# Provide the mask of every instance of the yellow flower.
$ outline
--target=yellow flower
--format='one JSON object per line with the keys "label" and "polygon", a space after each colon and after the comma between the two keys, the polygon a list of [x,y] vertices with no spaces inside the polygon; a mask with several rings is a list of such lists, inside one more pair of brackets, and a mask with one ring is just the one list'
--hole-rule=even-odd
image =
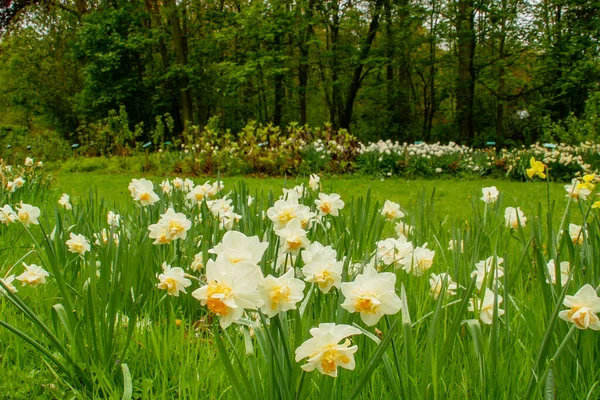
{"label": "yellow flower", "polygon": [[531,157],[530,162],[530,164],[531,168],[527,169],[526,172],[529,177],[532,178],[536,175],[543,179],[547,178],[546,177],[545,170],[546,166],[540,161],[536,161],[534,157]]}
{"label": "yellow flower", "polygon": [[589,328],[593,330],[600,330],[600,320],[596,314],[600,311],[600,299],[591,285],[585,284],[575,295],[571,296],[567,295],[564,300],[563,305],[570,308],[569,310],[564,310],[559,313],[560,318],[568,322],[574,323],[578,329],[585,329]]}

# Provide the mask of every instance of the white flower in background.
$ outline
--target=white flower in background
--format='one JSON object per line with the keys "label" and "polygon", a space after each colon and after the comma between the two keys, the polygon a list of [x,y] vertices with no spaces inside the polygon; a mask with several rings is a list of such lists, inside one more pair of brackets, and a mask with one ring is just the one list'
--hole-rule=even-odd
{"label": "white flower in background", "polygon": [[24,164],[25,166],[30,167],[28,166],[33,166],[34,162],[34,160],[32,158],[28,157],[26,157]]}
{"label": "white flower in background", "polygon": [[193,260],[190,266],[190,269],[195,272],[200,272],[204,267],[204,261],[203,254],[201,253],[197,253],[194,257],[194,262]]}
{"label": "white flower in background", "polygon": [[285,274],[278,278],[268,275],[264,280],[259,287],[259,291],[264,303],[260,310],[271,319],[280,312],[284,312],[289,310],[296,309],[296,304],[303,299],[303,291],[305,287],[305,283],[301,280],[294,277],[294,269],[290,268]]}
{"label": "white flower in background", "polygon": [[481,200],[487,204],[491,204],[495,203],[498,199],[500,193],[495,186],[490,186],[492,187],[488,187],[482,188],[482,195]]}
{"label": "white flower in background", "polygon": [[[95,243],[95,244],[99,246],[102,245],[107,245],[109,242],[111,235],[111,233],[105,228],[104,228],[98,233],[94,233]],[[119,235],[116,232],[112,233],[112,238],[115,245],[116,246],[120,245],[119,244]]]}
{"label": "white flower in background", "polygon": [[241,261],[245,261],[255,265],[259,263],[269,245],[269,242],[260,242],[258,236],[249,237],[242,233],[237,231],[228,231],[223,237],[222,241],[207,252],[218,256],[222,255],[228,259],[233,265]]}
{"label": "white flower in background", "polygon": [[600,299],[592,286],[586,283],[574,296],[566,295],[563,305],[570,308],[570,310],[564,310],[559,313],[560,318],[568,322],[574,323],[578,329],[585,329],[589,328],[593,330],[600,330],[600,320],[596,314],[600,312]]}
{"label": "white flower in background", "polygon": [[26,284],[32,287],[36,287],[40,284],[46,283],[46,277],[48,277],[49,273],[41,267],[35,264],[28,265],[24,263],[25,271],[21,274],[15,278],[20,281],[24,284]]}
{"label": "white flower in background", "polygon": [[140,205],[144,206],[151,205],[159,201],[159,197],[153,190],[153,183],[145,178],[140,179],[132,179],[128,187],[132,197],[133,197],[134,201],[139,201]]}
{"label": "white flower in background", "polygon": [[321,215],[326,215],[339,216],[339,210],[343,209],[345,205],[340,196],[334,193],[329,195],[322,193],[318,193],[319,198],[314,201]]}
{"label": "white flower in background", "polygon": [[386,220],[391,221],[405,217],[405,213],[401,211],[400,204],[396,203],[389,200],[385,200],[383,207],[381,211],[381,215],[385,217]]}
{"label": "white flower in background", "polygon": [[406,236],[411,234],[413,230],[413,227],[404,222],[397,222],[395,226],[395,231],[398,236]]}
{"label": "white flower in background", "polygon": [[296,197],[286,200],[277,200],[272,207],[267,210],[267,216],[274,224],[274,228],[275,230],[284,228],[292,219],[299,219],[301,222],[303,227],[307,227],[310,220],[316,215],[311,212],[309,207],[299,204]]}
{"label": "white flower in background", "polygon": [[582,226],[570,223],[569,228],[569,235],[574,245],[575,244],[581,245],[583,242],[585,233]]}
{"label": "white flower in background", "polygon": [[72,209],[72,205],[70,203],[70,198],[68,194],[64,193],[63,193],[60,199],[58,200],[58,204],[62,207],[67,210],[71,210]]}
{"label": "white flower in background", "polygon": [[7,225],[16,221],[18,218],[17,214],[14,211],[10,205],[4,205],[4,206],[0,208],[0,223]]}
{"label": "white flower in background", "polygon": [[212,185],[210,190],[208,193],[209,197],[213,197],[220,193],[224,188],[224,183],[221,181],[215,181]]}
{"label": "white flower in background", "polygon": [[38,219],[41,213],[39,208],[28,204],[21,203],[17,211],[17,215],[19,220],[27,227],[32,224],[39,225]]}
{"label": "white flower in background", "polygon": [[[489,325],[493,323],[495,296],[496,296],[493,291],[487,288],[486,289],[483,301],[482,302],[479,298],[471,299],[469,305],[468,310],[472,312],[479,312],[479,317],[483,323]],[[498,308],[503,301],[503,297],[497,294],[497,298]],[[498,317],[504,315],[505,311],[499,308],[498,309]]]}
{"label": "white flower in background", "polygon": [[401,235],[398,239],[390,238],[383,240],[377,242],[376,256],[377,260],[381,262],[385,265],[392,265],[396,268],[403,267],[405,258],[410,256],[413,251],[413,247],[412,242],[407,241],[405,236]]}
{"label": "white flower in background", "polygon": [[301,222],[297,219],[293,219],[284,227],[286,228],[276,230],[275,232],[281,239],[283,252],[297,255],[301,248],[305,248],[309,246],[310,242],[306,236],[307,232],[302,227]]}
{"label": "white flower in background", "polygon": [[191,191],[195,186],[194,182],[191,179],[187,178],[186,178],[183,183],[183,190],[187,192]]}
{"label": "white flower in background", "polygon": [[425,271],[431,268],[435,255],[435,251],[426,248],[427,244],[425,244],[421,247],[414,248],[411,254],[405,257],[402,262],[403,264],[403,268],[407,273],[411,273],[416,276],[422,276]]}
{"label": "white flower in background", "polygon": [[191,227],[191,221],[189,221],[183,213],[176,213],[172,208],[168,208],[167,212],[161,216],[160,220],[155,224],[149,225],[148,230],[150,231],[149,236],[151,239],[155,239],[154,244],[166,244],[177,239],[185,239],[187,236],[187,232]]}
{"label": "white flower in background", "polygon": [[182,178],[176,177],[173,181],[172,183],[174,188],[178,190],[183,190],[184,186],[184,182]]}
{"label": "white flower in background", "polygon": [[208,181],[202,185],[197,185],[186,195],[186,199],[190,200],[194,204],[200,205],[203,201],[209,199],[209,194],[212,189],[212,185]]}
{"label": "white flower in background", "polygon": [[90,251],[91,247],[89,242],[86,237],[80,234],[74,234],[72,231],[70,234],[70,239],[66,241],[66,245],[68,246],[68,250],[73,253],[77,253],[83,255],[88,251]]}
{"label": "white flower in background", "polygon": [[160,187],[164,194],[168,194],[167,195],[171,193],[173,189],[173,187],[168,179],[166,179],[161,182]]}
{"label": "white flower in background", "polygon": [[17,177],[12,183],[11,193],[17,191],[15,190],[21,188],[24,186],[25,182],[24,178],[20,177]]}
{"label": "white flower in background", "polygon": [[293,201],[291,200],[298,202],[299,198],[300,199],[305,195],[306,191],[304,184],[300,184],[302,185],[297,185],[293,187],[290,189],[283,189],[283,194],[282,198],[287,200],[289,201]]}
{"label": "white flower in background", "polygon": [[157,287],[162,290],[166,290],[168,294],[173,296],[178,297],[180,292],[186,293],[185,288],[191,286],[191,281],[185,277],[185,273],[183,269],[179,267],[172,267],[165,262],[163,262],[162,267],[163,273],[157,276],[159,280]]}
{"label": "white flower in background", "polygon": [[250,196],[248,196],[247,201],[247,206],[249,207],[253,204],[254,200],[254,197]]}
{"label": "white flower in background", "polygon": [[579,199],[586,200],[591,193],[591,191],[587,185],[580,183],[578,179],[573,178],[570,185],[563,185],[567,193],[566,197],[570,197],[574,202],[578,202]]}
{"label": "white flower in background", "polygon": [[506,226],[511,228],[516,229],[520,226],[525,227],[527,220],[524,214],[518,206],[517,208],[511,207],[507,207],[505,210],[505,216]]}
{"label": "white flower in background", "polygon": [[220,325],[224,329],[240,319],[243,315],[245,309],[254,310],[260,307],[264,304],[257,289],[264,279],[260,268],[255,265],[245,261],[241,261],[236,264],[232,264],[224,257],[217,257],[216,260],[208,260],[206,267],[206,279],[208,284],[192,292],[192,296],[198,300],[214,314],[220,317]]}
{"label": "white flower in background", "polygon": [[301,254],[304,265],[302,268],[302,272],[307,282],[315,283],[324,294],[328,293],[332,287],[340,288],[341,282],[341,276],[343,268],[343,261],[337,261],[337,252],[329,246],[324,246],[318,242],[314,242],[307,248]]}
{"label": "white flower in background", "polygon": [[115,229],[119,227],[120,225],[121,217],[120,215],[113,212],[114,211],[109,211],[107,214],[107,222],[109,226]]}
{"label": "white flower in background", "polygon": [[[362,332],[357,328],[343,324],[337,325],[333,323],[322,323],[317,327],[310,329],[312,337],[299,346],[295,352],[295,360],[298,362],[303,359],[307,358],[307,363],[300,367],[305,371],[310,372],[316,369],[322,374],[337,377],[337,370],[338,366],[350,370],[355,368],[354,354],[358,348],[357,346],[352,346],[350,341],[347,337],[360,334]],[[342,344],[339,342],[346,338]]]}
{"label": "white flower in background", "polygon": [[450,275],[446,273],[441,273],[437,276],[435,273],[431,273],[429,281],[430,285],[430,291],[433,298],[437,300],[441,293],[444,287],[444,282],[446,290],[445,293],[450,296],[456,295],[456,291],[458,287],[456,283],[452,279]]}
{"label": "white flower in background", "polygon": [[352,313],[356,312],[360,313],[362,321],[368,326],[372,326],[378,323],[382,316],[396,314],[403,307],[400,299],[395,292],[396,275],[389,272],[378,273],[373,266],[367,265],[362,274],[358,274],[353,282],[347,282],[341,283],[341,290],[346,300],[340,306]]}
{"label": "white flower in background", "polygon": [[207,205],[212,214],[216,217],[219,218],[226,215],[230,212],[233,212],[234,208],[233,204],[232,206],[233,199],[222,198],[210,201],[207,201]]}
{"label": "white flower in background", "polygon": [[309,187],[314,191],[316,191],[320,189],[320,177],[316,174],[311,174],[310,176],[309,183]]}
{"label": "white flower in background", "polygon": [[242,219],[242,215],[235,213],[231,210],[229,210],[229,211],[225,213],[220,215],[219,220],[219,229],[225,229],[229,231],[233,229],[235,223],[240,221]]}
{"label": "white flower in background", "polygon": [[[568,261],[562,261],[560,264],[560,276],[561,286],[564,286],[568,280],[570,276],[570,265]],[[554,259],[552,259],[547,263],[547,267],[550,278],[550,280],[547,279],[547,283],[556,284],[556,267]]]}
{"label": "white flower in background", "polygon": [[464,241],[460,239],[460,243],[458,240],[451,240],[449,241],[448,250],[453,251],[456,249],[457,250],[461,252],[464,252]]}
{"label": "white flower in background", "polygon": [[[11,293],[15,293],[17,292],[17,288],[12,284],[15,280],[15,275],[11,275],[4,278],[0,278],[0,281],[6,285],[8,289]],[[6,295],[6,293],[5,289],[1,286],[0,287],[0,295]]]}
{"label": "white flower in background", "polygon": [[471,273],[471,277],[476,277],[476,286],[479,291],[483,285],[484,282],[491,274],[492,278],[493,283],[504,275],[503,268],[499,266],[503,263],[503,258],[499,258],[494,256],[490,256],[485,260],[480,261],[475,265],[476,269]]}

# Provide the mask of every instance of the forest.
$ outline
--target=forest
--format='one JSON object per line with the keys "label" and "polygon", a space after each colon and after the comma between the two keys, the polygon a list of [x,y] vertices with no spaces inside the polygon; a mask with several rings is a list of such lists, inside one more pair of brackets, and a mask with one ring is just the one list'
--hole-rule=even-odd
{"label": "forest", "polygon": [[86,141],[117,115],[125,118],[126,131],[142,140],[151,139],[157,129],[166,131],[164,141],[192,131],[199,132],[208,124],[237,135],[249,122],[282,127],[297,125],[346,129],[361,140],[452,141],[477,147],[492,142],[504,147],[543,141],[564,142],[597,141],[600,131],[600,2],[581,0],[252,0],[2,0],[0,7],[0,136],[49,132],[71,143]]}

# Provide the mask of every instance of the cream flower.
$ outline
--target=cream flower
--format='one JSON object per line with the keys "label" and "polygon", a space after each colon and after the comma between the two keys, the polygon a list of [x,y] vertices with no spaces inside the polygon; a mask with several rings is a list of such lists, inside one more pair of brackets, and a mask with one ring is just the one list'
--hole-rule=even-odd
{"label": "cream flower", "polygon": [[24,186],[25,182],[24,178],[20,177],[17,177],[13,182],[12,192],[16,191],[15,190]]}
{"label": "cream flower", "polygon": [[378,273],[373,266],[367,264],[362,274],[357,275],[354,282],[345,282],[341,284],[341,290],[346,300],[340,306],[352,313],[359,312],[362,320],[366,325],[371,326],[376,325],[383,315],[393,315],[400,311],[402,304],[400,299],[395,292],[396,275],[389,272]]}
{"label": "cream flower", "polygon": [[341,199],[340,195],[334,193],[329,195],[323,193],[319,193],[319,198],[314,201],[321,215],[326,215],[339,216],[339,210],[343,209],[345,205]]}
{"label": "cream flower", "polygon": [[268,275],[259,287],[259,291],[264,303],[260,310],[271,319],[280,312],[284,312],[289,310],[296,309],[296,303],[302,300],[305,284],[302,280],[294,278],[294,269],[290,268],[285,274],[278,278]]}
{"label": "cream flower", "polygon": [[[16,280],[15,275],[11,275],[4,278],[0,278],[0,281],[6,285],[8,289],[11,293],[15,293],[17,292],[17,288],[12,283]],[[5,295],[6,293],[5,289],[1,286],[0,287],[0,295]]]}
{"label": "cream flower", "polygon": [[167,195],[171,193],[173,189],[173,187],[168,179],[164,179],[160,184],[160,187],[164,194],[168,194]]}
{"label": "cream flower", "polygon": [[571,223],[569,226],[569,235],[573,243],[574,244],[582,245],[584,238],[585,233],[582,229],[583,227],[579,225],[573,224]]}
{"label": "cream flower", "polygon": [[61,197],[58,201],[58,204],[62,207],[67,210],[71,210],[72,209],[72,205],[70,203],[70,197],[68,194],[64,193],[63,193]]}
{"label": "cream flower", "polygon": [[243,316],[244,309],[254,310],[262,306],[264,302],[260,296],[258,288],[264,279],[261,270],[255,265],[245,261],[241,261],[234,265],[229,262],[225,257],[217,257],[217,260],[208,260],[206,268],[206,277],[208,284],[194,291],[192,296],[208,307],[210,311],[220,317],[220,326],[225,329]]}
{"label": "cream flower", "polygon": [[433,298],[437,300],[442,292],[445,282],[446,294],[447,295],[451,296],[456,295],[457,283],[453,282],[451,276],[446,273],[441,273],[437,276],[435,273],[431,273],[429,281],[430,285],[430,291]]}
{"label": "cream flower", "polygon": [[[494,304],[496,296],[493,291],[486,287],[486,291],[482,302],[480,299],[471,299],[468,309],[472,312],[480,312],[479,317],[484,324],[492,324],[493,320],[494,312]],[[497,298],[498,308],[503,301],[503,297],[497,294]],[[498,317],[504,315],[505,311],[499,308],[498,309]]]}
{"label": "cream flower", "polygon": [[397,222],[395,226],[395,231],[398,236],[404,236],[409,235],[413,232],[413,227],[404,222]]}
{"label": "cream flower", "polygon": [[20,281],[24,284],[27,284],[32,287],[36,287],[40,284],[46,283],[46,277],[49,276],[49,273],[41,267],[37,265],[33,264],[29,265],[22,263],[26,270],[20,275],[15,278]]}
{"label": "cream flower", "polygon": [[392,265],[396,268],[403,267],[405,258],[410,256],[413,251],[413,247],[412,242],[407,241],[406,236],[402,235],[397,239],[391,238],[383,240],[377,242],[376,256],[377,260],[381,262],[385,265]]}
{"label": "cream flower", "polygon": [[565,190],[567,191],[566,197],[570,197],[574,202],[578,202],[579,199],[586,200],[591,193],[591,191],[587,185],[580,183],[578,179],[573,178],[570,185],[564,185]]}
{"label": "cream flower", "polygon": [[411,273],[416,276],[422,276],[425,271],[431,268],[435,255],[435,251],[426,248],[427,244],[422,247],[416,247],[409,256],[405,257],[402,262],[403,268],[407,273]]}
{"label": "cream flower", "polygon": [[464,252],[464,241],[460,239],[460,243],[458,240],[450,240],[448,246],[448,250],[453,251],[456,249],[457,250],[461,252]]}
{"label": "cream flower", "polygon": [[210,193],[213,187],[207,182],[202,185],[197,185],[186,195],[186,199],[192,202],[192,204],[196,204],[200,205],[204,200],[208,199]]}
{"label": "cream flower", "polygon": [[14,211],[10,205],[4,205],[4,206],[0,208],[0,223],[7,225],[16,221],[18,218],[17,214]]}
{"label": "cream flower", "polygon": [[221,242],[207,252],[213,254],[225,256],[233,265],[241,261],[246,261],[257,265],[261,260],[265,251],[269,247],[269,242],[260,242],[258,236],[249,237],[238,231],[230,231],[225,233]]}
{"label": "cream flower", "polygon": [[381,211],[381,215],[385,217],[386,220],[391,221],[402,218],[406,215],[401,211],[400,204],[396,203],[389,200],[385,200],[383,207]]}
{"label": "cream flower", "polygon": [[[319,326],[310,330],[312,337],[299,346],[295,352],[295,360],[298,362],[303,359],[307,358],[307,363],[301,366],[303,370],[309,372],[317,369],[321,374],[325,374],[333,377],[337,377],[337,370],[338,366],[350,370],[355,369],[354,353],[358,350],[357,346],[351,346],[351,341],[345,338],[353,335],[357,335],[361,333],[360,329],[344,324],[337,325],[333,323],[321,323]],[[342,344],[338,344],[342,339],[346,339]]]}
{"label": "cream flower", "polygon": [[[102,245],[107,245],[109,242],[111,235],[111,233],[105,228],[104,228],[98,233],[94,233],[95,243],[95,244],[99,246]],[[118,233],[114,232],[112,234],[112,238],[115,245],[118,246],[119,244],[119,237]]]}
{"label": "cream flower", "polygon": [[182,178],[176,177],[173,181],[173,187],[178,190],[183,190],[184,188],[184,182]]}
{"label": "cream flower", "polygon": [[507,207],[505,210],[505,216],[506,226],[511,228],[516,229],[520,226],[525,227],[527,220],[524,214],[518,206],[517,208],[511,207]]}
{"label": "cream flower", "polygon": [[495,203],[498,199],[499,196],[499,192],[495,186],[490,186],[492,187],[488,187],[482,188],[482,195],[481,200],[485,202],[487,204],[491,204]]}
{"label": "cream flower", "polygon": [[504,275],[503,268],[499,266],[503,263],[503,258],[498,258],[494,256],[490,256],[485,260],[480,261],[475,265],[476,269],[471,273],[471,277],[476,277],[476,286],[478,290],[480,290],[488,276],[492,275],[492,282],[494,282],[498,279]]}
{"label": "cream flower", "polygon": [[190,269],[195,272],[199,272],[200,270],[204,268],[204,260],[202,252],[194,255],[194,260],[190,265]]}
{"label": "cream flower", "polygon": [[178,267],[172,267],[165,262],[163,262],[162,267],[163,273],[157,276],[159,280],[157,287],[162,290],[166,290],[168,294],[173,296],[178,297],[180,292],[186,293],[185,288],[191,286],[191,281],[185,277],[185,273],[182,268]]}
{"label": "cream flower", "polygon": [[26,157],[24,164],[25,166],[30,167],[28,166],[33,166],[34,160],[32,158],[28,157]]}
{"label": "cream flower", "polygon": [[340,288],[341,282],[341,276],[343,268],[343,261],[336,261],[337,252],[329,246],[324,246],[318,242],[314,242],[305,250],[301,254],[304,264],[302,268],[302,272],[307,282],[316,283],[320,290],[325,294],[329,292],[332,287]]}
{"label": "cream flower", "polygon": [[70,239],[66,241],[67,246],[69,251],[73,253],[77,253],[82,255],[89,251],[90,251],[91,247],[89,242],[86,237],[80,234],[74,234],[72,231],[70,234]]}
{"label": "cream flower", "polygon": [[183,213],[176,213],[172,208],[168,208],[166,213],[162,214],[160,220],[155,224],[150,225],[148,228],[150,232],[148,237],[155,239],[154,244],[166,244],[177,239],[185,239],[187,236],[187,232],[191,227],[191,221],[189,221]]}
{"label": "cream flower", "polygon": [[[560,272],[561,286],[564,286],[568,280],[570,276],[570,265],[568,261],[562,261],[560,264]],[[547,263],[547,267],[550,278],[550,280],[547,279],[547,283],[556,284],[556,267],[554,259],[552,259]]]}
{"label": "cream flower", "polygon": [[27,227],[31,224],[38,225],[39,223],[38,219],[40,216],[40,210],[38,207],[32,206],[28,204],[21,203],[17,211],[17,215],[19,220]]}
{"label": "cream flower", "polygon": [[310,208],[304,205],[298,204],[297,198],[292,196],[293,197],[287,200],[277,200],[272,207],[267,210],[267,216],[274,224],[274,228],[275,230],[284,228],[292,219],[299,219],[305,229],[311,220],[315,217],[314,213],[310,211]]}
{"label": "cream flower", "polygon": [[310,242],[306,236],[307,232],[302,227],[301,222],[297,219],[293,219],[287,224],[285,228],[274,231],[281,239],[283,252],[296,255],[301,249],[309,246]]}
{"label": "cream flower", "polygon": [[593,330],[600,330],[600,320],[596,314],[600,311],[600,299],[592,286],[586,283],[574,296],[566,295],[563,305],[570,308],[570,310],[564,310],[559,313],[560,318],[568,322],[574,323],[578,329],[585,329],[589,328]]}
{"label": "cream flower", "polygon": [[132,179],[132,180],[128,187],[130,191],[131,195],[135,201],[139,201],[140,205],[144,206],[151,205],[159,201],[159,197],[153,190],[153,183],[145,178],[140,179]]}
{"label": "cream flower", "polygon": [[109,211],[107,214],[107,222],[109,226],[116,229],[120,226],[121,217],[120,215],[113,212],[114,211]]}
{"label": "cream flower", "polygon": [[316,174],[311,174],[310,176],[309,183],[309,187],[314,191],[316,191],[320,189],[320,177]]}

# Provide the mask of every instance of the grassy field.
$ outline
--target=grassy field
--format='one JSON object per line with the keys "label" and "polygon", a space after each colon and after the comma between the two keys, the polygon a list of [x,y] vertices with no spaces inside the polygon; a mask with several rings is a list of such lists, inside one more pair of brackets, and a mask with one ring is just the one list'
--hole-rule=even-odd
{"label": "grassy field", "polygon": [[[598,398],[600,342],[597,333],[559,317],[565,298],[589,284],[595,289],[600,282],[600,223],[591,199],[577,203],[567,201],[563,184],[494,180],[371,180],[364,178],[323,178],[323,193],[339,193],[346,204],[338,216],[323,214],[305,226],[307,242],[331,246],[326,266],[340,265],[340,281],[326,292],[307,268],[313,262],[306,248],[295,253],[286,232],[292,222],[268,216],[283,188],[308,183],[308,179],[224,178],[225,190],[211,198],[217,202],[190,205],[183,192],[161,193],[157,185],[163,178],[153,177],[158,202],[145,206],[133,200],[127,187],[132,178],[141,176],[59,173],[48,186],[39,178],[28,178],[22,191],[3,193],[3,203],[18,209],[21,201],[41,208],[40,225],[0,224],[0,279],[23,273],[23,263],[40,265],[50,273],[45,284],[33,285],[12,281],[19,292],[0,295],[0,397],[8,399],[43,398],[206,399],[429,399]],[[267,316],[268,309],[255,310],[248,299],[265,289],[261,286],[247,289],[243,317],[226,328],[222,300],[198,301],[203,286],[227,296],[258,276],[280,277],[290,266],[304,289],[294,308]],[[347,300],[358,294],[345,290],[343,284],[364,282],[370,266],[383,281],[370,288],[366,298],[393,282],[390,296],[402,305],[371,324],[363,318],[364,298],[348,309]],[[308,357],[322,358],[317,367],[329,373],[333,362],[337,378],[306,370],[307,357],[296,357],[298,348],[309,341],[321,323],[334,323],[351,333]],[[263,245],[238,243],[225,246],[227,227],[222,195],[229,198],[240,218],[232,228],[266,244],[258,261],[235,264]],[[168,206],[183,214],[184,225],[166,225],[182,235],[163,241],[149,237],[149,226],[158,226]],[[399,203],[407,214],[402,220],[413,226],[404,243],[394,229],[397,220],[385,219],[380,208],[386,199]],[[189,285],[169,292],[163,263],[182,268]],[[506,227],[504,210],[518,205],[528,218],[525,226]],[[91,243],[90,250],[75,254],[68,244],[72,234],[83,234]],[[494,185],[502,192],[497,202],[486,206],[481,200],[481,188]],[[311,191],[296,204],[319,214],[317,193]],[[547,268],[549,260],[569,261],[568,282],[563,286],[561,270]],[[569,223],[587,221],[582,238],[567,236]],[[590,305],[580,322],[595,327],[596,306]],[[63,192],[71,195],[72,210],[60,208],[56,202]],[[109,210],[121,214],[121,225],[110,227],[106,218]],[[432,286],[431,279],[444,272],[452,279]],[[356,345],[353,365],[343,350]],[[408,250],[401,260],[396,258],[397,245]],[[215,272],[230,269],[231,282]],[[547,214],[548,188],[553,209]],[[204,268],[193,267],[200,258]],[[210,179],[195,178],[196,185]],[[248,195],[256,197],[250,206]]]}

